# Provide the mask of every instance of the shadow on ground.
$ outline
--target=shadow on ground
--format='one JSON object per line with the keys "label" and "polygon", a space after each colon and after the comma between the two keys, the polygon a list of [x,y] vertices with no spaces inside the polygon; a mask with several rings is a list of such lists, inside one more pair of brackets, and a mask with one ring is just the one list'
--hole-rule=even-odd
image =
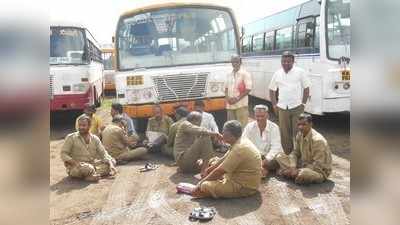
{"label": "shadow on ground", "polygon": [[243,198],[227,199],[220,199],[216,200],[211,198],[203,199],[192,199],[192,201],[198,202],[201,207],[214,207],[218,213],[222,218],[229,219],[242,216],[246,214],[251,213],[255,211],[262,206],[262,197],[259,191],[255,195],[248,197]]}

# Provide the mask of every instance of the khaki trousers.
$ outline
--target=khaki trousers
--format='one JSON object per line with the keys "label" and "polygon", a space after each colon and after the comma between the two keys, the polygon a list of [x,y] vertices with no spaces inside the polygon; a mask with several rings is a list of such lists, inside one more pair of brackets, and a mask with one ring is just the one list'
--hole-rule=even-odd
{"label": "khaki trousers", "polygon": [[[295,181],[296,183],[300,184],[321,183],[325,181],[326,179],[323,174],[320,173],[309,168],[299,168],[299,173]],[[283,153],[279,153],[275,158],[278,163],[280,168],[283,169],[294,168],[294,164],[295,163],[290,160],[289,156]]]}
{"label": "khaki trousers", "polygon": [[130,150],[127,149],[121,153],[117,155],[116,156],[115,158],[116,160],[129,161],[135,160],[140,158],[146,154],[148,150],[144,147],[140,147]]}
{"label": "khaki trousers", "polygon": [[246,197],[252,195],[253,195],[258,191],[256,190],[242,187],[242,186],[227,179],[211,181],[206,181],[201,184],[200,189],[203,192],[209,193],[215,198],[233,198]]}
{"label": "khaki trousers", "polygon": [[187,173],[195,173],[200,172],[200,168],[196,165],[197,160],[202,159],[204,164],[205,163],[209,163],[208,162],[214,155],[211,139],[209,136],[202,136],[197,138],[190,148],[176,156],[177,160],[176,161],[178,166],[182,172]]}
{"label": "khaki trousers", "polygon": [[96,174],[101,176],[105,176],[109,174],[110,170],[109,165],[100,161],[92,164],[84,162],[79,162],[77,166],[67,168],[67,173],[70,177],[79,178],[83,179],[89,176]]}
{"label": "khaki trousers", "polygon": [[279,125],[281,137],[281,141],[283,149],[286,154],[291,154],[289,153],[293,151],[294,145],[294,140],[297,133],[297,123],[299,115],[304,112],[304,107],[305,106],[301,105],[291,109],[284,109],[278,108]]}
{"label": "khaki trousers", "polygon": [[247,125],[248,121],[249,114],[248,110],[248,106],[247,106],[236,109],[227,109],[227,121],[234,120],[236,120],[240,122],[243,128]]}

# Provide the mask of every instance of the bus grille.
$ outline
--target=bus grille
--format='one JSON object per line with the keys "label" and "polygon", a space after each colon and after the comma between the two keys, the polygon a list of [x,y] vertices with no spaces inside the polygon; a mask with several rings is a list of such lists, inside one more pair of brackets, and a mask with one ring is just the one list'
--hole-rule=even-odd
{"label": "bus grille", "polygon": [[54,75],[50,74],[49,75],[49,99],[53,99],[54,91],[54,85],[53,87],[54,83],[53,85],[54,79]]}
{"label": "bus grille", "polygon": [[202,73],[198,74],[181,74],[160,76],[156,76],[152,77],[155,85],[159,101],[167,101],[182,100],[202,98],[206,96],[206,86],[208,74],[206,73]]}

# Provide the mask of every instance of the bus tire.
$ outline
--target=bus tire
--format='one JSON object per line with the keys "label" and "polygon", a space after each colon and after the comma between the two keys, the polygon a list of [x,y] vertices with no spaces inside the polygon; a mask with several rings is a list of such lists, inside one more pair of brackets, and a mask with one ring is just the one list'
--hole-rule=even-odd
{"label": "bus tire", "polygon": [[214,117],[218,127],[219,131],[222,132],[222,129],[224,124],[227,120],[227,112],[225,108],[224,110],[220,110],[212,112],[212,114]]}
{"label": "bus tire", "polygon": [[147,126],[147,123],[148,119],[144,118],[132,118],[132,120],[134,124],[135,129],[138,134],[144,134],[146,130]]}

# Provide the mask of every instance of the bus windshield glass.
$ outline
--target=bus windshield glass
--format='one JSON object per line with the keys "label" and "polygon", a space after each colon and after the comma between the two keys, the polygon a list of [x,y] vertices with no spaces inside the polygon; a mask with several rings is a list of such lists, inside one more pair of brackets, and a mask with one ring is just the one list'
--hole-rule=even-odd
{"label": "bus windshield glass", "polygon": [[327,33],[327,44],[328,58],[333,59],[338,59],[342,57],[350,58],[350,38],[351,40],[350,31],[350,0],[328,0],[327,3]]}
{"label": "bus windshield glass", "polygon": [[85,48],[85,41],[83,29],[78,28],[60,27],[50,27],[50,53],[49,64],[81,64],[85,63],[85,56],[84,52]]}
{"label": "bus windshield glass", "polygon": [[152,11],[123,18],[119,23],[117,30],[117,34],[119,65],[120,70],[126,70],[138,68],[160,67],[182,65],[226,62],[230,61],[231,55],[237,53],[236,39],[232,19],[228,12],[215,9],[201,8],[185,8],[169,8]]}

